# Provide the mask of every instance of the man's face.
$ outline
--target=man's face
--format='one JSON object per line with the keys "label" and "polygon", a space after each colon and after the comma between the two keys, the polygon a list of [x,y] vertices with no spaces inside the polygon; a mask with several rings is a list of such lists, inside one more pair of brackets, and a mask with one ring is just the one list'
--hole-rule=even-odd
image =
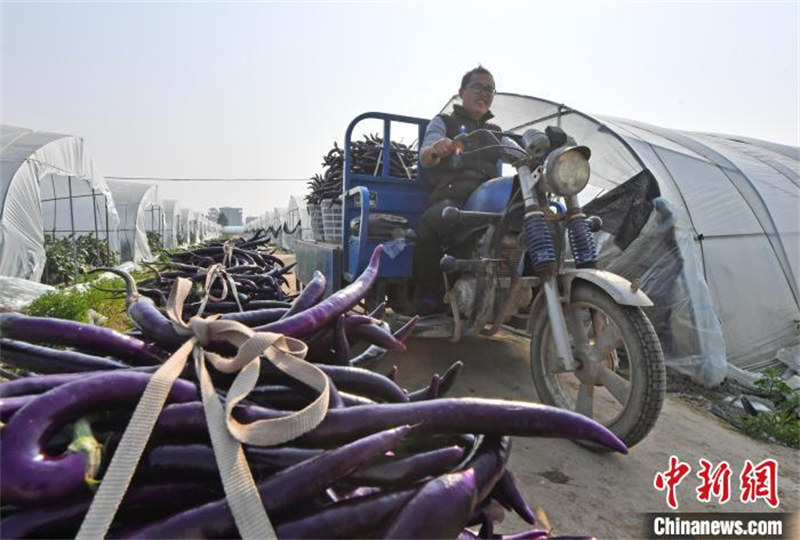
{"label": "man's face", "polygon": [[469,82],[459,93],[464,107],[473,118],[478,119],[488,112],[493,100],[495,87],[493,77],[487,74],[482,73],[471,75]]}

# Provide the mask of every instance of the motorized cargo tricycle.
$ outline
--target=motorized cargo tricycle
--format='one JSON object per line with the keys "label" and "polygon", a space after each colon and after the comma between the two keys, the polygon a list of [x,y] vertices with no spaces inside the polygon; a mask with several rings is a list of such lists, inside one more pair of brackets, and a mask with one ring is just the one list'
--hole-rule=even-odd
{"label": "motorized cargo tricycle", "polygon": [[[544,132],[531,129],[523,133],[481,133],[480,137],[493,136],[505,162],[517,171],[513,176],[502,176],[498,163],[498,178],[482,183],[461,208],[446,207],[442,218],[457,231],[448,241],[440,263],[448,313],[422,317],[415,336],[457,339],[470,335],[492,335],[506,328],[529,335],[532,378],[539,399],[546,404],[574,410],[606,425],[630,447],[641,441],[655,424],[662,405],[665,389],[665,367],[659,339],[641,308],[653,304],[636,283],[598,268],[593,232],[602,226],[601,220],[583,215],[577,196],[590,180],[590,149],[577,144],[555,127]],[[413,267],[414,230],[430,199],[425,170],[418,166],[416,175],[403,178],[391,175],[392,125],[414,126],[421,141],[428,120],[382,113],[365,113],[352,120],[345,133],[340,242],[299,241],[296,246],[298,281],[307,283],[317,269],[325,273],[331,291],[352,281],[362,272],[376,244],[384,244],[379,279],[369,299],[374,305],[385,300],[398,316],[413,314],[415,303]],[[374,175],[353,171],[351,145],[355,128],[364,120],[383,122],[382,172]],[[374,218],[387,215],[403,223],[402,232],[381,236]],[[457,137],[458,155],[483,151],[487,145],[473,146],[477,131]]]}

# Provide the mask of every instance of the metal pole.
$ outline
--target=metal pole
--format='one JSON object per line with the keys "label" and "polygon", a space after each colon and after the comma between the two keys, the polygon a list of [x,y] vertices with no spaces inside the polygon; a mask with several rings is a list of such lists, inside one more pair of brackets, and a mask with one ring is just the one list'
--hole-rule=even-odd
{"label": "metal pole", "polygon": [[106,239],[108,246],[106,265],[111,263],[110,238],[109,221],[108,205],[107,196],[103,195],[105,211],[105,225]]}
{"label": "metal pole", "polygon": [[94,222],[95,236],[95,240],[99,242],[99,235],[97,217],[97,212],[95,194],[95,190],[92,186],[92,198],[93,214]]}
{"label": "metal pole", "polygon": [[74,279],[77,283],[78,266],[77,263],[77,249],[75,233],[74,214],[72,195],[72,176],[68,176],[68,185],[71,229],[73,258],[73,263]]}
{"label": "metal pole", "polygon": [[54,201],[53,202],[54,207],[53,218],[53,227],[52,231],[53,239],[54,241],[56,237],[57,210],[58,199],[56,194],[56,190],[54,178],[53,174],[50,175]]}

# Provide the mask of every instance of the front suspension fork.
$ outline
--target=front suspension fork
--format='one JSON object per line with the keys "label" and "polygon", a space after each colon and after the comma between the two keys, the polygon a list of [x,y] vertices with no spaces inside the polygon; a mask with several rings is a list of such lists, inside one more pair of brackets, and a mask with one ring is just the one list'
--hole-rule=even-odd
{"label": "front suspension fork", "polygon": [[569,341],[569,335],[557,283],[557,266],[555,245],[535,190],[536,182],[528,166],[523,166],[518,169],[525,207],[524,230],[527,250],[534,268],[534,272],[542,278],[542,283],[553,341],[555,345],[556,361],[555,371],[574,371],[578,366],[574,358]]}

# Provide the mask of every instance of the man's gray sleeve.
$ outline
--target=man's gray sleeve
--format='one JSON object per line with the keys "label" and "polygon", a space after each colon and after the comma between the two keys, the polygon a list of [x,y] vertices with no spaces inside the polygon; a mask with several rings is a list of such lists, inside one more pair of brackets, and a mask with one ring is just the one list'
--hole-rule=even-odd
{"label": "man's gray sleeve", "polygon": [[440,116],[435,116],[428,124],[422,143],[420,147],[420,151],[430,146],[436,142],[446,137],[446,125],[444,121]]}

